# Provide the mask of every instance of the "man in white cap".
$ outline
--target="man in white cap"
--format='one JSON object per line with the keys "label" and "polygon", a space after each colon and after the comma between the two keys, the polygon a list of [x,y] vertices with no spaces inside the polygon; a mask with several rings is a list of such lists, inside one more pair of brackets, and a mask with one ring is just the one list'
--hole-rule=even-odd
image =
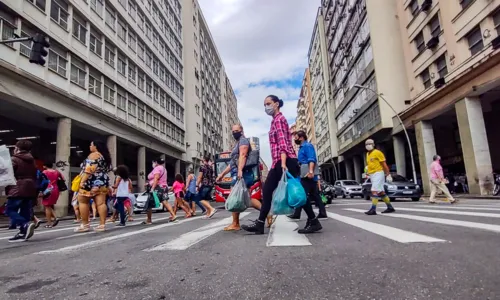
{"label": "man in white cap", "polygon": [[371,138],[365,141],[365,147],[367,151],[366,161],[367,165],[366,172],[370,178],[371,184],[371,193],[372,207],[364,214],[371,215],[377,215],[376,209],[378,202],[381,199],[387,204],[387,209],[381,213],[390,213],[395,212],[395,210],[390,202],[389,197],[385,194],[384,183],[386,182],[392,182],[392,179],[389,168],[387,165],[385,155],[379,150],[375,149],[375,143]]}

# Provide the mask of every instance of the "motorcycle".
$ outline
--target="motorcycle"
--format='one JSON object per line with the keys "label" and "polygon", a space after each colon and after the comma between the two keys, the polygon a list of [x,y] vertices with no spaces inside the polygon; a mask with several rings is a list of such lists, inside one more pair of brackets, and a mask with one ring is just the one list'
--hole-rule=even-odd
{"label": "motorcycle", "polygon": [[331,204],[333,199],[336,197],[334,188],[332,185],[328,184],[322,184],[321,187],[322,187],[321,192],[322,196],[323,194],[327,200],[327,204]]}
{"label": "motorcycle", "polygon": [[500,174],[498,174],[494,173],[494,185],[493,194],[494,196],[498,196],[500,193]]}

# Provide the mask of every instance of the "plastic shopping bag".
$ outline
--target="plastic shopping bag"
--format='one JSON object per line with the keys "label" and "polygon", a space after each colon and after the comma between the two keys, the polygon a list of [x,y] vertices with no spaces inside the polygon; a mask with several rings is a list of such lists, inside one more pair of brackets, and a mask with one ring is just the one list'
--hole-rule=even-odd
{"label": "plastic shopping bag", "polygon": [[8,148],[4,145],[3,145],[1,146],[0,147],[0,187],[4,187],[12,185],[16,185],[16,181],[12,164],[10,153]]}
{"label": "plastic shopping bag", "polygon": [[156,191],[154,191],[153,190],[152,195],[154,199],[155,204],[155,208],[161,207],[160,206],[160,201],[158,195]]}
{"label": "plastic shopping bag", "polygon": [[232,212],[242,212],[246,210],[250,205],[250,198],[248,190],[245,183],[243,179],[239,179],[236,183],[232,189],[230,194],[227,199],[225,203],[225,210]]}
{"label": "plastic shopping bag", "polygon": [[301,207],[305,205],[307,200],[307,196],[305,191],[301,183],[299,178],[297,178],[293,177],[287,170],[286,175],[288,180],[287,187],[288,203],[290,207],[296,208]]}
{"label": "plastic shopping bag", "polygon": [[324,194],[321,194],[321,199],[324,204],[327,204],[328,202],[328,200]]}
{"label": "plastic shopping bag", "polygon": [[128,198],[131,202],[132,206],[135,206],[136,202],[136,198],[134,194],[130,193],[128,196]]}
{"label": "plastic shopping bag", "polygon": [[288,202],[287,187],[288,184],[286,174],[284,171],[281,179],[277,187],[273,193],[272,206],[272,215],[287,215],[293,213],[293,208],[289,206]]}

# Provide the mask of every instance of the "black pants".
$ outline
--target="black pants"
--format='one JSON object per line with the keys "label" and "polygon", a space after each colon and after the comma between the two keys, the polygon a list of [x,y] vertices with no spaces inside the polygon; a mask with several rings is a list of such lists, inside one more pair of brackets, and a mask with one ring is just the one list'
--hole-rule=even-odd
{"label": "black pants", "polygon": [[[282,176],[283,172],[281,165],[281,161],[278,161],[274,167],[269,172],[263,187],[263,195],[261,211],[258,219],[263,222],[264,222],[270,211],[272,202],[272,196],[274,191],[277,187]],[[287,158],[286,164],[288,171],[291,175],[295,177],[299,176],[300,172],[300,168],[297,159],[293,158]],[[307,214],[310,220],[315,218],[315,216],[310,201],[307,201],[306,205],[303,207]]]}
{"label": "black pants", "polygon": [[[302,178],[301,183],[307,195],[307,201],[311,206],[312,208],[312,202],[314,201],[319,210],[319,214],[322,215],[326,215],[326,211],[324,203],[322,201],[320,196],[318,187],[317,182],[312,179],[306,178]],[[298,207],[300,208],[296,208],[293,215],[299,218],[300,218],[301,214],[301,212],[304,207]]]}

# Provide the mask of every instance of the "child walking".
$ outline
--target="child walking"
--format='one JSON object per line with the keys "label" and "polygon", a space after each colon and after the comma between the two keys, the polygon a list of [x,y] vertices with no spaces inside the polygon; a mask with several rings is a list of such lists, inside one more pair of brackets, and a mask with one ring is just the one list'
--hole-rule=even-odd
{"label": "child walking", "polygon": [[184,200],[185,194],[185,188],[184,179],[182,175],[178,173],[175,177],[175,181],[172,186],[171,190],[174,192],[175,198],[174,208],[174,213],[176,213],[178,208],[179,207],[180,207],[184,210],[186,214],[186,218],[192,217],[191,216],[191,212],[186,201]]}
{"label": "child walking", "polygon": [[124,203],[128,199],[130,194],[132,190],[132,183],[129,177],[129,173],[128,168],[124,165],[119,165],[116,170],[116,174],[118,177],[113,188],[115,192],[116,200],[116,208],[119,214],[120,222],[117,226],[125,226],[126,218]]}

